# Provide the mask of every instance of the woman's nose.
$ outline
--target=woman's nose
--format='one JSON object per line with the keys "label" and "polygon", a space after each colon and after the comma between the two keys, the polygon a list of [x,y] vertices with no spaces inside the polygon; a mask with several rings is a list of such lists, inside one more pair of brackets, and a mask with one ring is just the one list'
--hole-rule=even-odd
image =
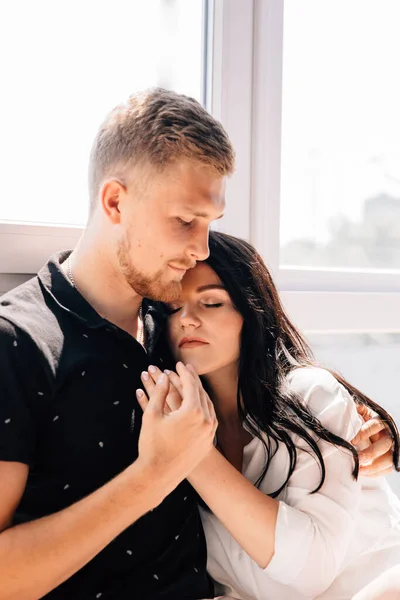
{"label": "woman's nose", "polygon": [[195,311],[188,308],[186,309],[183,308],[181,314],[180,323],[181,321],[181,327],[183,328],[192,326],[193,327],[198,327],[200,324],[200,320],[197,315]]}

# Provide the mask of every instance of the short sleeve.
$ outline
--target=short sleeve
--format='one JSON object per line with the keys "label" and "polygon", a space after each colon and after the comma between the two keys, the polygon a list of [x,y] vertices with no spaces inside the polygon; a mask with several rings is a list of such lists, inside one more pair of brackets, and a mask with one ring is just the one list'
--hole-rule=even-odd
{"label": "short sleeve", "polygon": [[45,394],[45,382],[44,369],[40,358],[39,351],[26,333],[20,330],[6,319],[0,317],[0,460],[20,462],[31,466],[33,462],[36,436],[36,420],[37,408]]}

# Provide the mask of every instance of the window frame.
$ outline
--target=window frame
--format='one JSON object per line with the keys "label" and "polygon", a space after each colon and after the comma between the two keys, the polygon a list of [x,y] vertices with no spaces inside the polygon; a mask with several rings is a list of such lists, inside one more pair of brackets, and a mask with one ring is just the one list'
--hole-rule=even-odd
{"label": "window frame", "polygon": [[[229,10],[223,0],[214,0],[215,14],[214,30],[215,44],[221,44],[220,34],[221,28],[229,39],[235,30],[235,24],[252,20],[253,25],[251,35],[245,27],[240,42],[241,62],[233,63],[239,48],[231,48],[227,42],[221,47],[225,55],[219,61],[227,66],[222,73],[215,71],[213,81],[216,100],[210,108],[226,127],[235,147],[246,153],[245,161],[238,155],[238,166],[228,189],[228,213],[222,224],[223,229],[250,240],[257,248],[265,260],[275,280],[285,307],[296,324],[307,332],[319,333],[332,331],[345,333],[358,332],[400,332],[400,270],[354,269],[319,269],[281,266],[279,261],[281,147],[283,43],[284,39],[284,0],[255,0],[243,3],[238,0],[229,0]],[[233,93],[247,78],[250,72],[251,78],[248,94],[241,90],[246,102],[239,103]],[[236,101],[221,102],[221,88]],[[243,206],[243,191],[246,187],[249,203]],[[250,140],[243,130],[249,124],[251,129]]]}

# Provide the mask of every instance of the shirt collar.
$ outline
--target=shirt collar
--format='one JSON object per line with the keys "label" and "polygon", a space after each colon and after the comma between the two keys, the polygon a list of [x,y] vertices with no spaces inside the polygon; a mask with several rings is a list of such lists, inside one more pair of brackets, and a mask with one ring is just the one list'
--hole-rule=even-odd
{"label": "shirt collar", "polygon": [[[110,327],[110,322],[99,315],[97,312],[72,284],[64,273],[61,268],[62,263],[67,260],[72,251],[69,250],[60,252],[52,256],[48,262],[38,273],[38,278],[45,291],[61,309],[66,311],[90,328]],[[147,350],[151,352],[155,345],[158,336],[165,322],[165,311],[160,303],[144,299],[143,302],[143,315],[147,342]]]}

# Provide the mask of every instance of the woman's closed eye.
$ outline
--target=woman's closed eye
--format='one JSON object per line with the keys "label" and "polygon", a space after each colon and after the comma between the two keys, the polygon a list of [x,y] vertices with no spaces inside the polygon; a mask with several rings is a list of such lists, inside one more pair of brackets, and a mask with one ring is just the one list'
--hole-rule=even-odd
{"label": "woman's closed eye", "polygon": [[165,306],[165,310],[168,316],[175,314],[182,308],[182,306],[178,306],[168,305],[167,304],[163,306]]}
{"label": "woman's closed eye", "polygon": [[[182,309],[182,305],[171,304],[167,305],[166,303],[165,308],[167,315],[171,316],[171,315],[175,314]],[[217,302],[213,301],[207,301],[201,302],[201,304],[204,308],[218,308],[223,306],[225,304],[221,301]]]}
{"label": "woman's closed eye", "polygon": [[212,302],[214,303],[208,302],[204,302],[203,305],[204,306],[207,308],[216,308],[221,307],[223,306],[223,302]]}

